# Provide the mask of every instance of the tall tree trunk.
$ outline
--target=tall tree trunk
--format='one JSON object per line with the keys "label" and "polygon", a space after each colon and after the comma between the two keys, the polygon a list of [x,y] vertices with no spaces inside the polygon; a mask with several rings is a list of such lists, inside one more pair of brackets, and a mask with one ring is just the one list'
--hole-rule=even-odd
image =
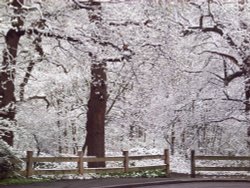
{"label": "tall tree trunk", "polygon": [[[15,68],[17,52],[18,43],[21,36],[24,35],[24,31],[19,30],[23,26],[23,22],[22,17],[18,16],[21,12],[21,8],[24,0],[12,0],[11,5],[15,7],[15,12],[17,15],[15,18],[17,21],[11,25],[16,29],[10,29],[7,33],[5,37],[6,48],[3,52],[3,60],[0,75],[0,120],[5,120],[14,122],[15,118],[15,101],[16,103],[15,94],[15,87],[14,83],[15,75]],[[3,134],[2,138],[5,142],[11,146],[13,146],[13,142],[14,136],[13,131],[8,130],[8,125],[2,121],[1,121],[0,126],[5,128],[0,130]]]}
{"label": "tall tree trunk", "polygon": [[[246,58],[243,63],[244,63],[245,73],[245,111],[247,116],[249,116],[250,108],[250,56]],[[249,140],[250,137],[250,125],[247,130],[247,136]],[[247,146],[250,151],[250,142],[248,139],[247,144]]]}
{"label": "tall tree trunk", "polygon": [[[105,119],[107,98],[106,73],[106,60],[97,60],[97,56],[91,52],[88,54],[91,58],[92,64],[91,69],[91,73],[92,81],[91,79],[90,97],[88,103],[87,121],[86,126],[87,134],[85,143],[83,147],[83,151],[87,148],[87,156],[105,157]],[[96,36],[96,30],[101,29],[102,25],[101,20],[102,22],[101,11],[101,2],[96,2],[90,1],[88,5],[90,6],[88,13],[89,21],[96,26],[92,34],[93,38],[97,37],[97,41],[99,36]],[[105,162],[101,162],[93,163],[88,163],[88,167],[105,167]],[[94,43],[98,43],[94,39]]]}
{"label": "tall tree trunk", "polygon": [[[91,85],[90,98],[88,102],[87,123],[87,137],[86,142],[88,150],[87,155],[90,156],[104,157],[105,155],[105,117],[107,97],[106,74],[106,63],[93,63],[91,69],[92,81]],[[88,166],[91,167],[105,167],[105,163],[103,162],[99,162],[97,163],[89,163]]]}
{"label": "tall tree trunk", "polygon": [[250,112],[250,55],[249,57],[245,59],[243,63],[244,63],[245,77],[245,112],[248,113]]}

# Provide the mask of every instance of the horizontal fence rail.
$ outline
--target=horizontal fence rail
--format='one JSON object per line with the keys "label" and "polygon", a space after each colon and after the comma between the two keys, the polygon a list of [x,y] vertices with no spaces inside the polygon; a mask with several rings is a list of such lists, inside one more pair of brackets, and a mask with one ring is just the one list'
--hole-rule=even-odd
{"label": "horizontal fence rail", "polygon": [[[33,151],[27,151],[27,158],[22,158],[22,161],[26,162],[26,166],[25,170],[21,171],[20,174],[24,176],[29,177],[33,175],[48,175],[71,174],[77,174],[82,175],[85,173],[123,173],[147,170],[154,170],[159,169],[165,171],[166,176],[169,176],[170,172],[169,157],[169,152],[166,148],[163,155],[153,155],[133,156],[129,156],[129,151],[123,151],[123,156],[113,157],[104,157],[100,158],[94,157],[83,156],[83,152],[79,151],[78,156],[70,157],[33,157]],[[33,165],[40,162],[49,162],[53,163],[68,162],[73,162],[77,163],[77,168],[73,169],[35,169]],[[123,162],[123,167],[103,168],[88,168],[84,167],[84,162],[109,162],[107,161],[118,162]],[[163,160],[163,164],[161,165],[142,166],[138,167],[134,167],[129,166],[129,161],[139,160],[137,161],[146,160],[152,160],[157,159]],[[17,160],[12,162],[18,162]]]}
{"label": "horizontal fence rail", "polygon": [[245,160],[246,161],[250,161],[250,156],[199,156],[201,155],[196,156],[194,150],[192,150],[191,153],[191,177],[194,178],[196,177],[196,171],[217,171],[215,172],[222,171],[250,171],[250,166],[248,167],[216,167],[200,166],[196,166],[196,162],[197,160],[212,161],[241,161]]}

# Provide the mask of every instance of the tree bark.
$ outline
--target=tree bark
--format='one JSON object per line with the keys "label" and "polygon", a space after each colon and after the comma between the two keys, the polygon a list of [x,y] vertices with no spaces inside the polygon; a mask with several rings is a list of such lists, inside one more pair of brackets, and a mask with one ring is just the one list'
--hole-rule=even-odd
{"label": "tree bark", "polygon": [[[245,77],[245,111],[246,115],[249,115],[250,109],[250,56],[248,57],[243,61],[244,65]],[[250,140],[249,142],[250,134],[250,125],[247,130],[247,138],[248,136],[247,145],[248,149],[250,149]]]}
{"label": "tree bark", "polygon": [[[4,50],[3,57],[2,67],[0,75],[0,110],[1,108],[0,114],[0,118],[3,120],[15,121],[15,103],[16,101],[14,91],[15,93],[15,87],[14,83],[15,75],[15,69],[14,67],[16,63],[15,59],[17,54],[17,48],[19,41],[20,37],[25,33],[11,29],[10,29],[7,34],[5,38],[7,49]],[[5,131],[4,136],[1,138],[10,145],[12,146],[13,144],[13,140],[14,136],[12,131]]]}
{"label": "tree bark", "polygon": [[[91,52],[88,53],[91,58],[92,63],[91,68],[91,77],[90,97],[88,103],[87,119],[86,128],[87,132],[86,139],[85,143],[83,147],[83,151],[87,150],[87,156],[105,157],[105,120],[107,97],[107,89],[106,82],[107,78],[106,73],[106,60],[97,60],[97,56]],[[88,15],[90,22],[95,25],[95,29],[92,33],[93,38],[96,38],[96,29],[101,29],[102,25],[101,20],[102,22],[101,11],[101,2],[95,2],[91,1],[86,4],[89,6]],[[92,162],[88,163],[88,167],[105,167],[105,162]],[[92,41],[96,44],[96,39]]]}
{"label": "tree bark", "polygon": [[[15,94],[15,87],[14,83],[15,75],[15,70],[17,51],[19,40],[22,35],[24,35],[24,31],[20,29],[23,25],[23,21],[19,15],[17,14],[21,13],[21,8],[24,0],[12,0],[11,5],[15,7],[15,11],[14,12],[18,15],[14,19],[19,20],[11,25],[16,29],[10,29],[7,33],[5,37],[6,48],[3,52],[3,60],[0,75],[0,120],[15,121],[15,101],[16,103]],[[13,131],[8,130],[8,123],[4,123],[4,121],[1,121],[0,125],[5,128],[0,130],[3,134],[2,138],[8,145],[13,146],[13,142],[14,136]]]}
{"label": "tree bark", "polygon": [[[86,143],[88,151],[87,154],[89,156],[104,157],[105,155],[105,118],[107,98],[106,74],[106,63],[102,62],[104,63],[93,63],[91,69],[92,81],[91,85],[90,98],[88,102],[87,123],[87,136]],[[105,162],[100,162],[96,163],[89,163],[88,166],[91,167],[105,167]]]}
{"label": "tree bark", "polygon": [[245,112],[248,113],[250,112],[250,56],[248,57],[243,61],[244,65],[245,79]]}

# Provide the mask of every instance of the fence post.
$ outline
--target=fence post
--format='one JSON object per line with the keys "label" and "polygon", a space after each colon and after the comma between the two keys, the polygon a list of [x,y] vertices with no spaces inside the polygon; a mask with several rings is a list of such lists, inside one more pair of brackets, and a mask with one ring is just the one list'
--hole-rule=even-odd
{"label": "fence post", "polygon": [[32,176],[33,172],[33,151],[27,151],[26,155],[27,155],[26,170],[26,177]]}
{"label": "fence post", "polygon": [[191,150],[191,178],[195,178],[196,174],[195,173],[195,150]]}
{"label": "fence post", "polygon": [[166,177],[170,177],[170,164],[169,151],[170,150],[166,149],[164,151],[164,157],[165,169],[165,173]]}
{"label": "fence post", "polygon": [[123,165],[124,167],[124,171],[126,174],[129,170],[129,162],[128,151],[123,151],[124,161]]}
{"label": "fence post", "polygon": [[81,175],[83,175],[84,171],[83,160],[83,151],[78,151],[79,160],[78,161],[78,173]]}

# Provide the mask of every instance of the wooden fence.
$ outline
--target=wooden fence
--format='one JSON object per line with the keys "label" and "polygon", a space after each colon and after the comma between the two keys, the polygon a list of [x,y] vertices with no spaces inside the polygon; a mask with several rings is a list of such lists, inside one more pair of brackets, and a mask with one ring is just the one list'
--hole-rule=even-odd
{"label": "wooden fence", "polygon": [[[133,156],[129,156],[129,151],[123,151],[123,155],[116,157],[106,157],[100,158],[83,156],[83,152],[78,152],[78,156],[70,157],[33,157],[33,151],[27,151],[27,157],[22,159],[26,164],[25,170],[21,171],[21,174],[27,177],[34,175],[47,175],[70,174],[77,174],[81,175],[85,173],[105,173],[126,172],[130,172],[148,170],[160,169],[165,170],[166,177],[170,175],[169,165],[169,152],[166,148],[163,155],[153,155]],[[73,162],[77,163],[77,168],[73,169],[34,169],[34,164],[40,162],[51,162],[55,163],[64,162]],[[107,168],[84,168],[84,163],[87,162],[109,162],[107,161],[123,162],[123,167]],[[131,167],[129,164],[130,161],[139,160],[152,160],[157,159],[163,160],[164,163],[162,165],[146,166]]]}
{"label": "wooden fence", "polygon": [[194,178],[195,178],[196,174],[196,171],[250,171],[250,167],[224,167],[226,166],[220,167],[212,167],[196,166],[196,161],[198,160],[215,161],[241,161],[245,160],[246,161],[250,161],[250,156],[203,156],[195,155],[195,151],[193,149],[191,152],[191,177]]}

